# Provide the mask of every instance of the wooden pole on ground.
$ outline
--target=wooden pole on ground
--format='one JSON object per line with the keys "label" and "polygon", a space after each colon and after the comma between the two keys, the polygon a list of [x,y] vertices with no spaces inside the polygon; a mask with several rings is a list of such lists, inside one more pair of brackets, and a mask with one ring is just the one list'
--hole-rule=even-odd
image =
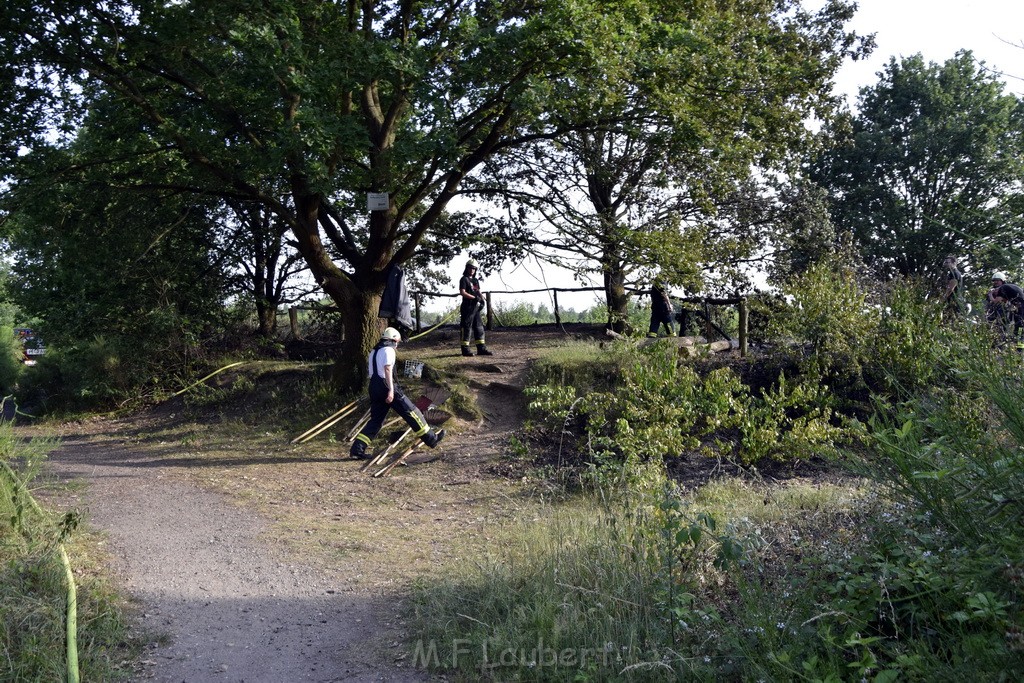
{"label": "wooden pole on ground", "polygon": [[355,412],[356,407],[354,406],[342,414],[334,417],[307,435],[304,436],[299,439],[299,443],[304,443],[308,441],[334,426],[343,419]]}
{"label": "wooden pole on ground", "polygon": [[407,428],[403,434],[394,442],[390,444],[378,454],[364,464],[360,469],[360,471],[364,471],[377,464],[383,461],[394,448],[405,439],[412,432],[412,428]]}
{"label": "wooden pole on ground", "polygon": [[400,455],[396,457],[382,468],[373,474],[374,479],[375,478],[383,476],[389,473],[399,464],[405,461],[406,458],[413,452],[423,445],[424,442],[421,441],[409,447]]}
{"label": "wooden pole on ground", "polygon": [[358,399],[340,409],[293,439],[290,443],[295,443],[302,439],[323,425],[329,422],[347,410],[353,407],[358,401]]}

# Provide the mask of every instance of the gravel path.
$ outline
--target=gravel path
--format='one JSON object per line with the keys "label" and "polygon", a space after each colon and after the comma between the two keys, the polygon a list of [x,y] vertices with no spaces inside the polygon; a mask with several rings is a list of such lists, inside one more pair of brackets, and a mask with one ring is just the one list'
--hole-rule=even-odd
{"label": "gravel path", "polygon": [[136,680],[186,682],[411,681],[427,680],[425,675],[391,666],[381,651],[367,646],[367,641],[379,642],[395,629],[386,619],[391,615],[381,599],[347,592],[343,573],[315,571],[288,560],[265,535],[267,524],[251,512],[232,505],[227,499],[172,477],[147,457],[71,437],[50,458],[50,467],[59,477],[83,480],[89,484],[84,493],[66,500],[67,505],[87,507],[90,524],[107,533],[115,565],[127,591],[141,604],[141,627],[158,638],[152,643]]}

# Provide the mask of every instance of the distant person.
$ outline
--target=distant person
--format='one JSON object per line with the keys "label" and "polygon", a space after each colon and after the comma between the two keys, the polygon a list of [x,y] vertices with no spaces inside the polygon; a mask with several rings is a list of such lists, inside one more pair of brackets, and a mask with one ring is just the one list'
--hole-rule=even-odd
{"label": "distant person", "polygon": [[648,337],[659,337],[660,327],[664,324],[670,337],[675,337],[674,316],[674,308],[668,293],[659,283],[655,282],[650,290],[651,302],[651,318]]}
{"label": "distant person", "polygon": [[950,255],[945,258],[943,264],[946,271],[946,279],[942,298],[945,305],[943,310],[956,317],[961,317],[968,313],[963,294],[963,277],[957,266],[958,262],[955,256]]}
{"label": "distant person", "polygon": [[355,458],[362,459],[367,457],[367,448],[380,430],[390,409],[394,409],[425,444],[434,449],[444,437],[447,431],[443,429],[436,432],[430,428],[421,412],[405,394],[395,380],[395,369],[398,345],[401,340],[401,334],[394,328],[388,327],[383,331],[380,341],[368,355],[369,393],[371,418],[352,443],[350,455]]}
{"label": "distant person", "polygon": [[1003,316],[1007,307],[1014,324],[1013,336],[1017,339],[1019,344],[1022,329],[1024,329],[1024,289],[1017,285],[1006,282],[1006,275],[998,270],[992,277],[992,288],[988,294],[990,302],[1003,309]]}
{"label": "distant person", "polygon": [[459,283],[461,327],[461,351],[463,356],[472,356],[471,343],[475,337],[477,349],[477,355],[486,356],[494,355],[486,348],[485,337],[485,330],[481,316],[485,303],[484,296],[480,289],[479,281],[476,276],[478,263],[474,260],[469,260],[465,267],[463,275]]}

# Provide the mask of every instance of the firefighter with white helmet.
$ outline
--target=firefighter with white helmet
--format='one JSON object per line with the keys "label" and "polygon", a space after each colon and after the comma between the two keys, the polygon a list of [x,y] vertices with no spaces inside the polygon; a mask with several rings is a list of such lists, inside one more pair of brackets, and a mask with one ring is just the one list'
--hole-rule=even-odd
{"label": "firefighter with white helmet", "polygon": [[1007,275],[1002,271],[995,271],[992,276],[992,287],[989,291],[987,297],[988,301],[987,314],[988,319],[1000,328],[1000,336],[1003,336],[1006,324],[1011,318],[1014,324],[1013,336],[1018,340],[1018,345],[1020,345],[1021,334],[1024,329],[1024,289],[1017,285],[1007,282]]}
{"label": "firefighter with white helmet", "polygon": [[494,354],[487,349],[485,341],[485,329],[480,315],[485,304],[484,297],[480,289],[480,283],[476,276],[478,268],[477,262],[471,259],[466,264],[463,275],[459,282],[461,330],[461,351],[463,356],[472,356],[471,343],[475,337],[477,349],[477,355],[489,356]]}
{"label": "firefighter with white helmet", "polygon": [[368,356],[369,394],[371,418],[352,443],[350,455],[359,459],[367,457],[367,448],[381,428],[390,409],[394,409],[406,422],[414,432],[419,437],[430,447],[436,447],[446,433],[444,429],[435,432],[428,425],[421,412],[404,393],[395,379],[395,369],[397,357],[396,349],[401,340],[401,335],[395,328],[389,327],[382,332],[380,340]]}

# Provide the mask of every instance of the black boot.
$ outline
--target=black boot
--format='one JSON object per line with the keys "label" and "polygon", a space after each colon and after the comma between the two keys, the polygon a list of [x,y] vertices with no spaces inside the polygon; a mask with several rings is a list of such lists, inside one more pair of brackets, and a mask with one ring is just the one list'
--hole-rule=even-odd
{"label": "black boot", "polygon": [[472,357],[474,355],[473,354],[469,347],[464,345],[463,347],[462,345],[462,356],[468,357]]}
{"label": "black boot", "polygon": [[362,440],[357,440],[352,443],[350,451],[350,457],[357,459],[366,459],[366,445]]}
{"label": "black boot", "polygon": [[442,429],[436,432],[432,431],[427,433],[423,438],[424,442],[431,448],[436,448],[439,443],[446,435],[446,429]]}
{"label": "black boot", "polygon": [[491,356],[494,354],[487,349],[485,344],[479,344],[477,348],[477,355],[482,356]]}

